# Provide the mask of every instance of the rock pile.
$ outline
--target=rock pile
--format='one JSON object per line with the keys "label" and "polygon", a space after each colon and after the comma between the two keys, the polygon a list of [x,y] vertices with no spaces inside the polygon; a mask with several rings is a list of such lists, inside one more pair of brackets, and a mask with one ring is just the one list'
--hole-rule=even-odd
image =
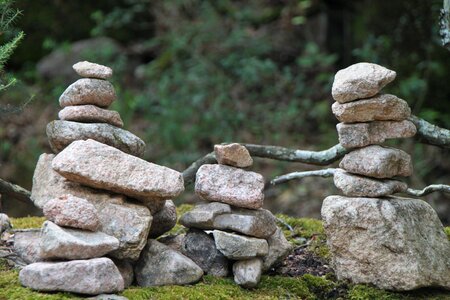
{"label": "rock pile", "polygon": [[[22,269],[19,276],[23,285],[39,291],[62,291],[89,294],[111,293],[121,291],[134,281],[134,268],[137,276],[141,274],[138,259],[149,256],[153,259],[165,251],[160,249],[153,254],[149,249],[157,242],[147,238],[155,238],[170,230],[175,225],[177,217],[174,204],[170,199],[179,195],[184,189],[183,177],[180,172],[142,160],[145,144],[140,138],[121,128],[123,123],[118,113],[107,109],[116,98],[114,87],[106,80],[112,76],[112,70],[107,67],[87,62],[79,62],[72,67],[82,78],[68,87],[58,100],[63,109],[59,113],[60,120],[49,123],[47,127],[48,140],[55,154],[41,154],[35,170],[31,197],[36,206],[41,207],[47,220],[39,231],[33,230],[15,232],[15,249],[29,265]],[[164,263],[174,265],[179,261],[170,254]],[[169,268],[162,266],[158,271]]]}
{"label": "rock pile", "polygon": [[280,228],[276,224],[276,219],[271,212],[262,208],[264,197],[264,179],[260,174],[241,169],[252,165],[253,161],[248,151],[244,146],[237,144],[215,145],[215,155],[219,164],[201,166],[196,174],[195,191],[197,195],[208,203],[195,206],[194,209],[181,216],[180,223],[189,229],[181,244],[181,252],[199,265],[206,274],[223,277],[228,276],[231,264],[235,282],[243,287],[252,288],[257,285],[263,272],[269,270],[271,266],[285,257],[292,248]]}
{"label": "rock pile", "polygon": [[431,206],[421,200],[396,197],[392,194],[406,191],[407,185],[396,178],[410,176],[413,172],[411,157],[405,151],[379,145],[387,139],[412,137],[416,132],[414,124],[406,119],[410,116],[410,109],[405,101],[393,95],[379,94],[382,88],[395,79],[396,73],[381,66],[367,63],[358,63],[338,72],[334,80],[332,94],[336,101],[331,108],[340,122],[337,126],[340,144],[346,148],[357,148],[346,155],[340,163],[340,169],[334,175],[334,183],[345,196],[330,196],[325,199],[322,208],[322,215],[335,270],[339,279],[348,279],[356,283],[370,283],[384,289],[397,290],[409,290],[427,286],[437,286],[450,289],[450,245],[438,216]]}

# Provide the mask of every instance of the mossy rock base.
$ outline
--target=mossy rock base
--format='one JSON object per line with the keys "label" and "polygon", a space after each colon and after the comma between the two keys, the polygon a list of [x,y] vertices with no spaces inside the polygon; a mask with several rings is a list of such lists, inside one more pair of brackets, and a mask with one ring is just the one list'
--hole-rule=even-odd
{"label": "mossy rock base", "polygon": [[[371,299],[375,300],[414,299],[446,299],[450,299],[450,291],[430,289],[424,289],[403,293],[385,291],[366,285],[354,285],[338,281],[330,274],[321,277],[307,274],[298,277],[274,276],[264,275],[257,288],[250,290],[244,289],[235,284],[232,278],[221,279],[210,276],[204,276],[200,282],[194,285],[184,286],[169,286],[145,288],[132,286],[120,294],[132,300],[157,299],[341,299],[360,300]],[[325,260],[329,260],[329,252],[325,244],[325,237],[322,225],[320,220],[287,217],[282,215],[277,216],[284,224],[279,225],[285,227],[285,234],[289,241],[295,245],[300,245],[310,240],[308,250]],[[5,261],[0,259],[0,300],[7,299],[16,299],[20,300],[33,299],[82,299],[87,297],[68,293],[40,293],[21,286],[18,279],[18,271],[10,268]],[[12,219],[12,223],[15,229],[32,228],[39,228],[43,222],[45,218],[34,217]],[[190,206],[184,205],[179,208],[179,215],[190,209]],[[177,225],[170,233],[174,234],[182,232],[183,228]],[[450,240],[450,230],[448,226],[445,230]],[[287,229],[287,225],[291,226],[292,230]]]}

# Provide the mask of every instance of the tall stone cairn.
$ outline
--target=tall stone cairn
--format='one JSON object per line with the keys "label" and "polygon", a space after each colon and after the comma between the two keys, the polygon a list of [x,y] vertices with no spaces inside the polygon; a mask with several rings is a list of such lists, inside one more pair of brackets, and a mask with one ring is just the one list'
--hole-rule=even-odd
{"label": "tall stone cairn", "polygon": [[205,273],[220,277],[229,276],[230,265],[236,283],[247,288],[255,288],[259,282],[262,273],[268,270],[276,263],[283,259],[291,251],[291,246],[276,223],[276,219],[271,212],[262,208],[264,197],[264,179],[262,175],[242,169],[252,166],[253,161],[248,151],[244,146],[235,143],[226,145],[215,145],[215,154],[218,164],[209,164],[201,166],[196,174],[195,189],[196,194],[207,203],[197,205],[190,211],[181,216],[180,223],[189,229],[181,243],[181,252],[199,265]]}
{"label": "tall stone cairn", "polygon": [[411,176],[413,172],[411,156],[402,150],[380,145],[387,139],[412,137],[417,132],[414,124],[407,119],[412,112],[405,101],[393,95],[381,94],[380,90],[395,79],[396,73],[379,65],[367,63],[358,63],[336,73],[331,93],[336,101],[332,106],[332,111],[340,122],[337,126],[340,145],[353,150],[344,157],[340,163],[340,169],[334,175],[334,183],[344,196],[329,196],[323,202],[322,213],[327,239],[332,255],[332,262],[339,279],[348,279],[355,283],[369,283],[383,289],[404,291],[429,286],[450,289],[450,244],[444,231],[443,226],[433,208],[422,200],[397,197],[392,194],[404,192],[408,186],[398,178]]}
{"label": "tall stone cairn", "polygon": [[[14,233],[14,247],[28,265],[21,270],[19,277],[22,285],[40,291],[63,291],[92,295],[119,292],[134,282],[134,271],[143,255],[148,259],[148,253],[143,253],[146,246],[153,244],[153,239],[170,230],[176,223],[177,218],[175,206],[170,199],[179,195],[184,189],[182,174],[174,170],[148,162],[140,158],[145,152],[145,143],[129,131],[122,129],[123,123],[119,114],[107,109],[117,97],[113,86],[108,80],[112,75],[112,70],[108,67],[88,62],[79,62],[72,67],[82,77],[66,89],[59,99],[60,106],[59,119],[48,123],[47,134],[50,145],[55,154],[41,154],[35,170],[31,198],[35,205],[42,209],[47,220],[39,231],[30,230]],[[201,269],[184,256],[180,259],[189,260],[197,274],[186,283],[199,280]],[[175,258],[169,254],[164,263],[170,265]],[[160,252],[151,255],[158,256]]]}

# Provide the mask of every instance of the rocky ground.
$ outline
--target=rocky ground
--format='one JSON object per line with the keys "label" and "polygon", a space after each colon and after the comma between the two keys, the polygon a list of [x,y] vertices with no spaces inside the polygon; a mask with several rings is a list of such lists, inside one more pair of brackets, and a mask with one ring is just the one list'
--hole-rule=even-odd
{"label": "rocky ground", "polygon": [[[286,236],[291,243],[295,245],[294,249],[288,257],[278,266],[270,271],[270,275],[263,276],[261,282],[256,289],[248,290],[241,288],[234,283],[232,278],[221,279],[210,276],[206,276],[197,284],[190,286],[172,286],[145,288],[131,286],[120,295],[132,299],[281,299],[423,299],[450,299],[450,292],[441,290],[426,289],[405,293],[388,292],[364,285],[353,285],[346,282],[337,281],[329,263],[329,255],[321,222],[313,219],[295,218],[279,215],[281,221],[278,225],[283,228]],[[41,294],[20,286],[18,279],[18,271],[12,268],[8,263],[8,259],[14,259],[14,255],[10,251],[7,244],[3,243],[0,247],[0,277],[0,299],[84,299],[80,296],[65,293]],[[39,228],[43,222],[45,218],[35,218],[21,218],[12,220],[15,229],[30,228]],[[184,230],[182,226],[177,225],[169,234],[180,234]],[[193,207],[184,205],[178,209],[180,215]],[[446,231],[450,240],[450,228],[446,227]]]}

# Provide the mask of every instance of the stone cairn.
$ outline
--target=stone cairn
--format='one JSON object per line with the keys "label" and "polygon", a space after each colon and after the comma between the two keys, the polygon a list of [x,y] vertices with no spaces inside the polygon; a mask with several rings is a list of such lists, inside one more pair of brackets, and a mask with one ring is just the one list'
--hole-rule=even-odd
{"label": "stone cairn", "polygon": [[383,289],[396,290],[409,290],[428,286],[441,287],[450,289],[450,244],[444,232],[442,224],[433,208],[422,200],[397,197],[391,194],[404,192],[408,186],[397,178],[411,176],[413,169],[410,155],[401,150],[379,145],[387,139],[412,137],[417,132],[414,124],[407,119],[410,115],[411,111],[406,102],[393,95],[379,93],[382,88],[395,79],[396,73],[379,65],[367,63],[358,63],[340,71],[336,74],[332,90],[333,97],[336,101],[332,106],[332,111],[340,122],[337,127],[340,144],[347,149],[356,148],[345,156],[340,163],[340,168],[334,174],[334,184],[345,196],[330,196],[325,199],[322,208],[322,216],[332,256],[332,262],[339,279],[348,279],[356,283],[371,283]]}
{"label": "stone cairn", "polygon": [[134,282],[141,286],[180,285],[195,283],[206,273],[216,276],[227,276],[232,262],[236,282],[245,287],[255,287],[259,281],[261,274],[287,255],[291,247],[276,223],[276,219],[269,211],[262,209],[264,180],[260,174],[239,169],[252,165],[252,160],[246,148],[238,144],[215,147],[219,165],[203,165],[197,173],[196,191],[203,199],[216,202],[197,206],[183,217],[181,223],[190,229],[186,235],[159,237],[174,227],[177,221],[176,207],[171,200],[185,190],[182,174],[171,169],[148,162],[140,158],[145,150],[145,144],[140,138],[121,128],[123,123],[118,113],[107,109],[116,98],[114,87],[106,80],[112,76],[111,68],[88,62],[79,62],[72,67],[83,78],[70,85],[61,96],[59,119],[47,124],[47,136],[54,154],[41,154],[33,178],[31,198],[35,205],[42,209],[47,219],[40,230],[14,231],[14,248],[26,265],[19,273],[21,285],[40,291],[60,291],[94,295],[119,292]]}
{"label": "stone cairn", "polygon": [[257,286],[263,273],[286,256],[291,251],[291,246],[276,223],[276,219],[270,211],[262,209],[264,197],[264,178],[261,174],[241,169],[252,166],[253,161],[248,151],[244,146],[235,143],[226,145],[215,145],[215,154],[218,164],[207,164],[200,167],[196,175],[195,190],[197,195],[209,203],[196,205],[194,209],[181,216],[180,223],[189,229],[181,244],[181,252],[199,265],[206,274],[222,277],[228,276],[231,264],[235,282],[243,287],[250,288]]}
{"label": "stone cairn", "polygon": [[[31,199],[37,207],[42,208],[47,220],[40,230],[17,231],[14,235],[14,249],[28,265],[21,270],[19,277],[22,285],[41,291],[62,291],[86,294],[98,294],[119,292],[132,283],[135,277],[142,276],[141,269],[147,267],[149,257],[159,260],[161,256],[167,255],[166,264],[177,259],[167,246],[160,245],[154,239],[171,229],[176,223],[177,219],[175,206],[170,199],[179,195],[184,189],[182,173],[140,159],[145,150],[145,144],[140,138],[121,128],[123,123],[118,113],[107,109],[116,98],[114,87],[106,80],[112,76],[111,68],[88,62],[79,62],[72,67],[83,78],[70,85],[60,97],[59,102],[62,109],[59,113],[59,119],[47,125],[47,136],[54,154],[41,154],[34,173]],[[181,263],[172,267],[161,267],[157,272],[177,272],[172,268],[182,268],[188,265],[183,271],[193,270],[200,279],[202,270],[186,257]],[[150,279],[150,285],[166,284],[159,277]]]}

